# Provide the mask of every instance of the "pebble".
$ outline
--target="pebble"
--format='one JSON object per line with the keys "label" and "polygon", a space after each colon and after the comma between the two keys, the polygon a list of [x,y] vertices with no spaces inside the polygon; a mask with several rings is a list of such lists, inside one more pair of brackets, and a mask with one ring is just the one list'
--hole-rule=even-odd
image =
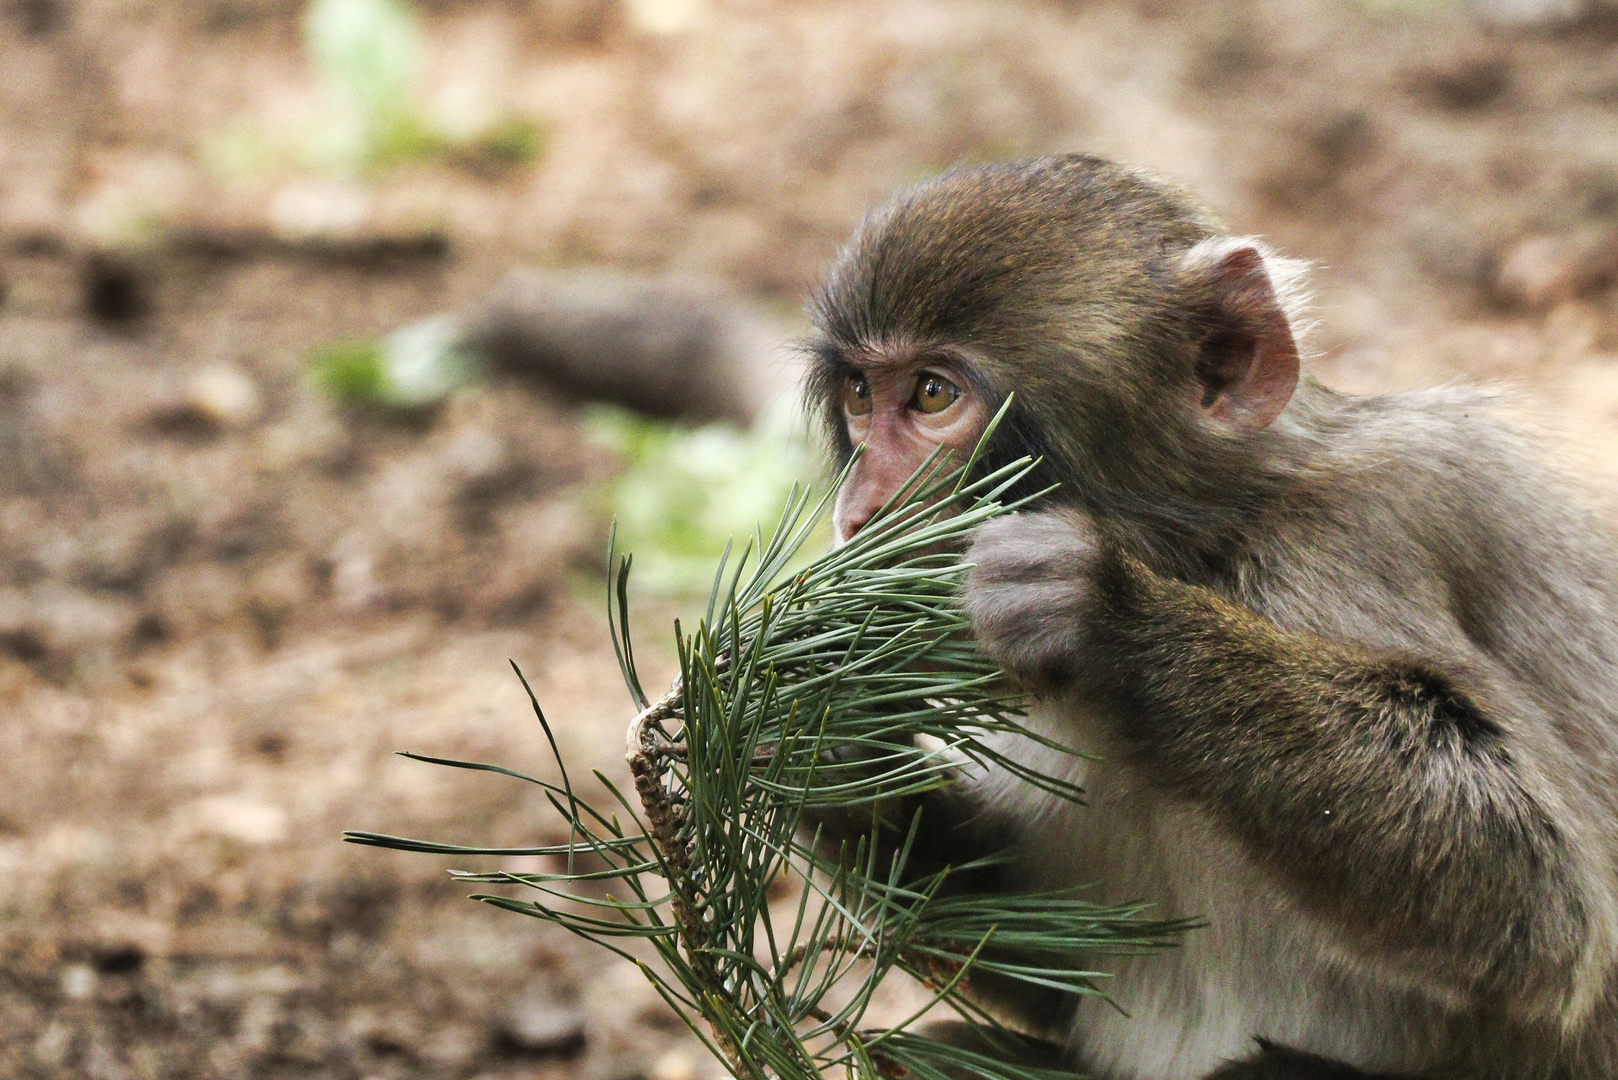
{"label": "pebble", "polygon": [[247,426],[259,417],[263,406],[261,393],[253,379],[235,367],[226,365],[211,365],[196,372],[187,383],[184,403],[192,413],[207,424],[223,429],[235,429]]}
{"label": "pebble", "polygon": [[199,799],[180,808],[177,814],[184,832],[217,836],[255,845],[277,844],[286,838],[288,831],[287,812],[280,807],[233,797],[216,796]]}
{"label": "pebble", "polygon": [[697,1072],[697,1059],[689,1049],[681,1047],[663,1053],[652,1065],[648,1073],[649,1080],[696,1080]]}
{"label": "pebble", "polygon": [[519,1053],[530,1055],[570,1055],[582,1049],[586,1040],[586,1020],[584,1012],[576,1005],[559,1002],[546,993],[531,991],[514,1000],[498,1027],[497,1035],[500,1040]]}
{"label": "pebble", "polygon": [[60,975],[60,986],[63,996],[72,1001],[79,1001],[89,998],[95,991],[97,984],[97,975],[89,964],[75,963],[64,967]]}

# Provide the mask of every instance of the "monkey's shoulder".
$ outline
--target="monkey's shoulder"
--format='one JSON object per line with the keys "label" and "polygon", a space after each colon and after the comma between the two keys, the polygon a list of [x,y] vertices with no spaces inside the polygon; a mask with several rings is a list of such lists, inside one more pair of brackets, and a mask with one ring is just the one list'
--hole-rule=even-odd
{"label": "monkey's shoulder", "polygon": [[1429,590],[1493,593],[1523,585],[1549,603],[1575,578],[1590,598],[1603,595],[1618,604],[1618,540],[1610,523],[1593,514],[1594,496],[1583,483],[1558,464],[1542,439],[1519,422],[1510,397],[1498,391],[1446,387],[1370,397],[1331,396],[1304,411],[1300,428],[1308,431],[1311,453],[1262,529],[1270,566],[1288,565],[1324,576],[1321,587],[1332,586],[1357,596],[1377,582],[1415,603]]}

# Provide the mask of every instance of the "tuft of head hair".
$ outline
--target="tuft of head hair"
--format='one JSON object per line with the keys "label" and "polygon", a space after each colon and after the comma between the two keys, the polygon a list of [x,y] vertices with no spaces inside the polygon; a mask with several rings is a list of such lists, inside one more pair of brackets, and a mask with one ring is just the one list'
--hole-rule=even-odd
{"label": "tuft of head hair", "polygon": [[951,171],[903,192],[867,216],[834,263],[810,313],[826,347],[848,349],[881,345],[925,347],[936,341],[976,344],[985,350],[1017,348],[1042,334],[1059,338],[1062,326],[1084,325],[1089,333],[1127,334],[1131,329],[1121,317],[1162,291],[1157,286],[1175,256],[1201,240],[1227,232],[1210,210],[1184,189],[1137,169],[1089,155],[1072,154],[1019,163],[988,165]]}

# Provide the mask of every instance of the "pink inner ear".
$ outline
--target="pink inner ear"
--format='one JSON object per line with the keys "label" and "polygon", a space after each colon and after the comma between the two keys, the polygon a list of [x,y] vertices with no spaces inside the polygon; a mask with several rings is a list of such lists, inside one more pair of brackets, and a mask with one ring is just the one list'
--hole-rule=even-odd
{"label": "pink inner ear", "polygon": [[[1274,292],[1260,251],[1245,243],[1219,255],[1202,269],[1221,320],[1231,329],[1205,345],[1205,360],[1199,362],[1198,372],[1203,381],[1203,406],[1208,417],[1244,434],[1263,430],[1275,420],[1292,396],[1299,377],[1299,356],[1289,323]],[[1206,356],[1208,349],[1219,349],[1218,356]]]}

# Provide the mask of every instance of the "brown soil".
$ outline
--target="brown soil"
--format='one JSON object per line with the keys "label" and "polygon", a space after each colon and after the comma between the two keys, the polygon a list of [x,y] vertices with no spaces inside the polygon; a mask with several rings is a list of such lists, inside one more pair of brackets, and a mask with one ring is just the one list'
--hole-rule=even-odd
{"label": "brown soil", "polygon": [[[438,410],[402,419],[334,405],[304,375],[309,349],[468,302],[517,262],[702,273],[786,311],[866,205],[898,184],[950,163],[1083,147],[1156,166],[1201,190],[1236,224],[1320,265],[1316,371],[1335,385],[1365,391],[1480,377],[1519,385],[1524,406],[1607,500],[1618,467],[1618,20],[1607,8],[1541,26],[1494,26],[1441,4],[1003,0],[710,0],[685,30],[655,34],[610,0],[428,2],[432,93],[463,86],[546,124],[548,148],[536,165],[504,168],[473,160],[404,164],[345,181],[275,163],[244,177],[208,165],[232,124],[294,131],[319,105],[297,48],[298,5],[287,0],[17,0],[0,8],[0,754],[0,1070],[6,1076],[563,1076],[681,1080],[715,1074],[633,971],[535,923],[464,902],[440,860],[342,846],[343,827],[517,845],[554,837],[556,820],[531,790],[391,758],[397,748],[547,770],[542,740],[506,659],[524,666],[571,760],[619,775],[627,703],[605,635],[598,582],[604,526],[587,493],[615,468],[563,405],[505,385],[466,390]],[[648,611],[642,636],[662,630],[669,612]],[[666,680],[669,658],[653,650],[646,667]]]}

